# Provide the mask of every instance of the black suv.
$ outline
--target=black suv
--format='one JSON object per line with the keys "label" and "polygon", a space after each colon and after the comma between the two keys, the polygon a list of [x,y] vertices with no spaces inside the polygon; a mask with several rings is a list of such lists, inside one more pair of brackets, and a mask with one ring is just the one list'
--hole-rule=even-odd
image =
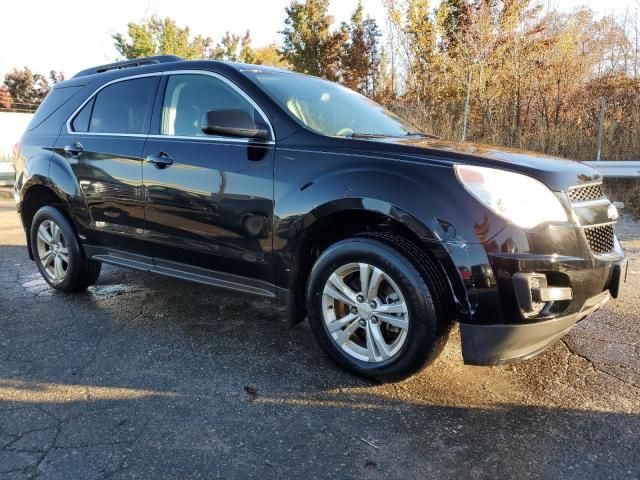
{"label": "black suv", "polygon": [[613,231],[618,211],[603,194],[600,175],[584,164],[542,155],[471,144],[447,142],[425,134],[373,102],[341,86],[317,78],[260,66],[210,61],[189,61],[163,56],[90,68],[55,86],[36,113],[20,143],[16,163],[15,197],[27,236],[29,254],[50,286],[66,292],[80,292],[96,282],[103,262],[277,299],[287,304],[291,325],[308,317],[316,337],[333,360],[358,375],[384,381],[403,379],[434,360],[442,349],[454,321],[459,323],[465,363],[488,366],[536,355],[617,294],[626,270],[624,255]]}

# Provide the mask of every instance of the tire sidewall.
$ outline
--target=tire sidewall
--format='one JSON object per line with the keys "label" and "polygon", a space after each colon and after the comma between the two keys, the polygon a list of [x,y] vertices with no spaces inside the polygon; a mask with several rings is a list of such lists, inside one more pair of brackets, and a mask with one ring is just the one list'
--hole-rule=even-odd
{"label": "tire sidewall", "polygon": [[[54,207],[50,206],[46,206],[37,211],[31,223],[30,237],[32,252],[38,269],[45,281],[53,288],[64,291],[70,291],[74,289],[76,280],[85,272],[82,271],[84,255],[81,249],[74,230],[70,223],[64,214]],[[69,261],[66,274],[64,278],[61,282],[55,282],[50,279],[40,261],[37,249],[37,240],[38,228],[46,219],[55,222],[59,227],[64,237],[69,254]]]}
{"label": "tire sidewall", "polygon": [[[364,238],[355,238],[340,242],[328,248],[320,257],[312,269],[307,288],[307,310],[312,328],[324,348],[340,365],[361,376],[383,381],[401,378],[422,368],[430,359],[431,351],[435,349],[438,338],[436,334],[436,314],[428,287],[420,274],[408,260],[394,249],[378,241]],[[390,360],[373,364],[351,357],[336,344],[328,331],[322,312],[322,300],[324,287],[330,275],[344,264],[366,262],[381,269],[392,278],[399,288],[407,304],[409,316],[409,324],[406,341],[401,350]]]}

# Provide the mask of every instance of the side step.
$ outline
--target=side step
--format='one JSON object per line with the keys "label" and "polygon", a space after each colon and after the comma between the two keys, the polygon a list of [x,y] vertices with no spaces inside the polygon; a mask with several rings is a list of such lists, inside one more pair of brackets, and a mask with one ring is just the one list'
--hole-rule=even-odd
{"label": "side step", "polygon": [[184,264],[125,252],[102,247],[83,245],[85,251],[88,257],[94,260],[113,265],[147,272],[156,273],[166,276],[244,293],[274,299],[278,299],[276,287],[270,283],[241,276],[202,268]]}

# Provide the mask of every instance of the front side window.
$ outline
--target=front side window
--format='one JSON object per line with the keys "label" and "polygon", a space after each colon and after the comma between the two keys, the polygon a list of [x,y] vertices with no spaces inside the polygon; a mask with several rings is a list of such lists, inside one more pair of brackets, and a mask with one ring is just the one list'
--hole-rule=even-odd
{"label": "front side window", "polygon": [[252,104],[241,94],[221,79],[207,75],[195,74],[181,74],[170,76],[167,83],[162,111],[161,134],[171,136],[204,137],[209,136],[201,130],[203,116],[208,112],[216,110],[242,110],[247,112],[254,121],[256,127],[266,128],[266,123]]}
{"label": "front side window", "polygon": [[383,136],[403,136],[422,133],[393,113],[371,100],[341,85],[314,77],[286,72],[252,71],[244,73],[266,92],[280,106],[302,124],[318,133],[329,136],[347,137],[360,135]]}
{"label": "front side window", "polygon": [[120,134],[142,134],[146,133],[157,81],[157,77],[145,77],[118,82],[110,85],[99,91],[97,95],[88,102],[75,117],[71,123],[73,131],[78,132]]}

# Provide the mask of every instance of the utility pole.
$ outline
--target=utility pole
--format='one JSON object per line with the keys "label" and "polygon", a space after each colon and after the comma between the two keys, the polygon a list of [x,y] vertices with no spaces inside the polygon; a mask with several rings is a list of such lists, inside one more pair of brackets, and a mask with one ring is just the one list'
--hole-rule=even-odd
{"label": "utility pole", "polygon": [[468,115],[470,103],[471,83],[472,73],[470,68],[468,72],[467,83],[467,89],[464,107],[464,116],[463,125],[462,142],[466,141],[467,137],[468,119]]}
{"label": "utility pole", "polygon": [[597,150],[597,154],[596,161],[600,161],[601,159],[604,128],[605,113],[606,107],[606,97],[602,96],[601,99],[600,117],[599,124],[599,128]]}

